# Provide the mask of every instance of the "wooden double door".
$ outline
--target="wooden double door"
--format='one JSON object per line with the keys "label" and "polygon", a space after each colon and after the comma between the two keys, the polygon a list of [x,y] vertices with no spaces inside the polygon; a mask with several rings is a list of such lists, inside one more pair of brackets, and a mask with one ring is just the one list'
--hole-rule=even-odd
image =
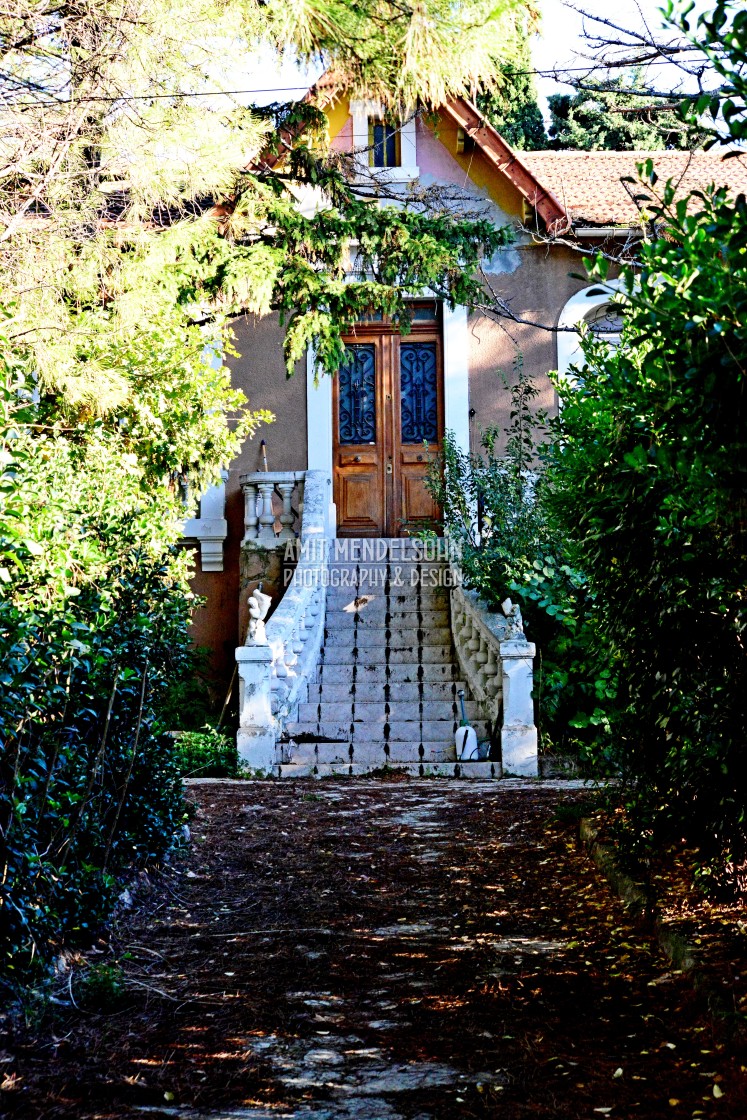
{"label": "wooden double door", "polygon": [[337,508],[338,535],[352,537],[402,537],[421,527],[436,527],[440,513],[424,482],[442,444],[444,425],[442,345],[434,306],[416,306],[411,332],[405,337],[386,323],[368,324],[346,340],[347,358],[334,380],[333,403],[334,446],[333,451],[335,500]]}

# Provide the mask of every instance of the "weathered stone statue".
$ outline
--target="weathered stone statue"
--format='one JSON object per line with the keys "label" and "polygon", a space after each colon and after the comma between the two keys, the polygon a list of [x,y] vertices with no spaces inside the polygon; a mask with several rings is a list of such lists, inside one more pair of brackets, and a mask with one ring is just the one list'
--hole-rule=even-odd
{"label": "weathered stone statue", "polygon": [[503,612],[506,617],[507,621],[505,640],[509,641],[526,640],[524,635],[522,615],[518,604],[513,604],[510,599],[506,599],[501,605]]}
{"label": "weathered stone statue", "polygon": [[264,621],[271,605],[271,597],[263,593],[260,586],[250,594],[248,601],[250,619],[249,620],[249,631],[246,645],[264,646],[268,645]]}

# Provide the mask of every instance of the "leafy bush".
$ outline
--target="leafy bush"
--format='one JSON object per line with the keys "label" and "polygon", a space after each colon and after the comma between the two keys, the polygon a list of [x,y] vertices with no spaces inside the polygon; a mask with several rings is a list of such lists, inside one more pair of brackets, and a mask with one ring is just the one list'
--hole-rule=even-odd
{"label": "leafy bush", "polygon": [[[610,647],[618,671],[621,717],[612,749],[618,766],[629,780],[628,804],[633,835],[641,845],[686,836],[716,873],[737,883],[747,858],[747,762],[744,747],[747,705],[744,592],[747,582],[747,447],[745,369],[747,365],[747,198],[732,200],[721,190],[709,190],[691,202],[675,202],[672,186],[662,189],[658,218],[662,237],[642,244],[639,274],[626,273],[627,297],[622,345],[611,353],[589,336],[584,343],[586,365],[575,389],[558,385],[563,401],[551,467],[552,509],[576,562],[583,565],[595,598],[596,625]],[[652,191],[657,180],[650,166],[646,170]],[[603,281],[606,267],[600,261],[595,276]]]}
{"label": "leafy bush", "polygon": [[239,761],[235,736],[230,736],[206,725],[202,731],[187,731],[180,734],[177,739],[177,763],[180,774],[184,777],[237,777],[239,772]]}
{"label": "leafy bush", "polygon": [[164,697],[161,712],[162,724],[174,731],[196,731],[211,723],[218,715],[220,706],[211,692],[208,684],[212,676],[208,660],[209,650],[205,647],[194,647],[185,654],[183,672],[172,681]]}
{"label": "leafy bush", "polygon": [[463,454],[447,432],[442,457],[431,472],[428,485],[444,512],[445,526],[459,547],[465,584],[478,592],[491,610],[497,610],[508,595],[520,603],[528,637],[538,645],[535,672],[536,717],[542,750],[574,755],[584,763],[593,747],[597,763],[607,744],[613,715],[616,689],[613,665],[594,625],[594,601],[582,571],[571,561],[563,538],[553,526],[548,505],[547,483],[536,438],[544,428],[544,418],[532,409],[536,390],[519,360],[511,395],[511,419],[506,433],[505,452],[498,453],[500,433],[492,428],[482,435],[482,454]]}
{"label": "leafy bush", "polygon": [[161,858],[183,816],[181,788],[174,747],[160,716],[169,685],[190,665],[187,627],[191,603],[188,555],[175,549],[183,509],[168,488],[144,485],[145,469],[114,433],[98,428],[66,433],[42,424],[22,365],[5,354],[5,374],[0,385],[0,652],[0,949],[0,984],[11,984],[34,966],[47,962],[64,941],[84,940],[108,912],[118,889],[117,878],[126,870]]}
{"label": "leafy bush", "polygon": [[121,966],[115,963],[100,963],[89,967],[75,986],[75,999],[79,1006],[89,1012],[105,1011],[109,1014],[124,1003],[126,999],[126,992],[124,974]]}

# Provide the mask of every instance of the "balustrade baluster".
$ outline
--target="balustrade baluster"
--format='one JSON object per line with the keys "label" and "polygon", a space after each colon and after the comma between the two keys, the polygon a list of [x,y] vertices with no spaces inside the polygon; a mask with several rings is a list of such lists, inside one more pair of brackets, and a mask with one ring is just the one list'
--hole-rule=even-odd
{"label": "balustrade baluster", "polygon": [[255,484],[246,482],[243,487],[244,493],[245,514],[244,516],[245,528],[244,541],[257,539],[258,530],[257,493],[257,487]]}
{"label": "balustrade baluster", "polygon": [[493,700],[500,690],[500,678],[498,656],[497,651],[493,643],[491,642],[487,644],[487,659],[483,667],[483,672],[484,686],[490,699]]}
{"label": "balustrade baluster", "polygon": [[261,500],[261,511],[259,517],[260,530],[257,538],[263,542],[274,545],[276,541],[274,530],[275,517],[272,504],[274,486],[273,482],[259,482],[259,489]]}
{"label": "balustrade baluster", "polygon": [[291,500],[293,491],[296,483],[292,479],[289,481],[282,481],[277,484],[281,495],[283,508],[279,518],[282,527],[277,539],[280,541],[295,540],[295,535],[293,531],[294,515],[292,511]]}

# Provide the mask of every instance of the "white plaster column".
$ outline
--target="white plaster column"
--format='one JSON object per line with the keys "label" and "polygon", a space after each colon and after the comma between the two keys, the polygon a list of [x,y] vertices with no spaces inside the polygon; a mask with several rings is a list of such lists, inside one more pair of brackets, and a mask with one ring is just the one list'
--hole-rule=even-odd
{"label": "white plaster column", "polygon": [[[332,377],[323,371],[317,371],[314,351],[310,347],[307,353],[307,441],[308,469],[323,472],[328,479],[333,479],[332,385]],[[331,487],[325,519],[325,535],[329,538],[336,538],[337,515]]]}
{"label": "white plaster column", "polygon": [[244,492],[245,510],[244,518],[245,530],[244,537],[242,543],[256,539],[258,534],[258,516],[257,505],[258,493],[256,484],[252,483],[244,483],[242,488]]}
{"label": "white plaster column", "polygon": [[350,104],[350,113],[352,121],[353,135],[353,146],[355,151],[360,153],[361,170],[368,167],[369,159],[368,153],[369,139],[369,118],[378,118],[381,114],[381,108],[378,102],[367,100],[352,100]]}
{"label": "white plaster column", "polygon": [[452,310],[444,303],[443,310],[444,389],[445,428],[454,434],[457,446],[465,453],[470,452],[469,407],[469,348],[468,313],[466,308],[459,306]]}
{"label": "white plaster column", "polygon": [[536,651],[536,644],[518,640],[508,640],[500,643],[503,715],[501,732],[502,764],[504,773],[521,776],[538,776],[538,746],[537,731],[534,722],[534,708],[532,696],[533,680],[533,661]]}
{"label": "white plaster column", "polygon": [[237,735],[237,743],[240,762],[253,769],[272,772],[275,762],[275,748],[276,732],[271,707],[271,675],[273,655],[269,645],[249,645],[236,648],[236,656],[239,678],[239,727]]}
{"label": "white plaster column", "polygon": [[182,532],[183,538],[196,540],[200,544],[201,567],[202,572],[222,572],[224,563],[223,548],[228,529],[225,513],[225,482],[229,473],[223,470],[221,482],[209,488],[202,494],[199,505],[199,516],[185,521]]}
{"label": "white plaster column", "polygon": [[279,482],[277,485],[281,495],[282,501],[282,511],[278,517],[282,527],[277,540],[282,541],[295,540],[295,535],[293,529],[294,517],[291,504],[292,494],[296,484],[294,479],[290,479],[292,480]]}
{"label": "white plaster column", "polygon": [[277,541],[274,531],[275,517],[272,500],[274,489],[274,481],[259,481],[258,486],[260,495],[261,509],[259,516],[259,525],[258,540],[267,545],[273,546]]}

